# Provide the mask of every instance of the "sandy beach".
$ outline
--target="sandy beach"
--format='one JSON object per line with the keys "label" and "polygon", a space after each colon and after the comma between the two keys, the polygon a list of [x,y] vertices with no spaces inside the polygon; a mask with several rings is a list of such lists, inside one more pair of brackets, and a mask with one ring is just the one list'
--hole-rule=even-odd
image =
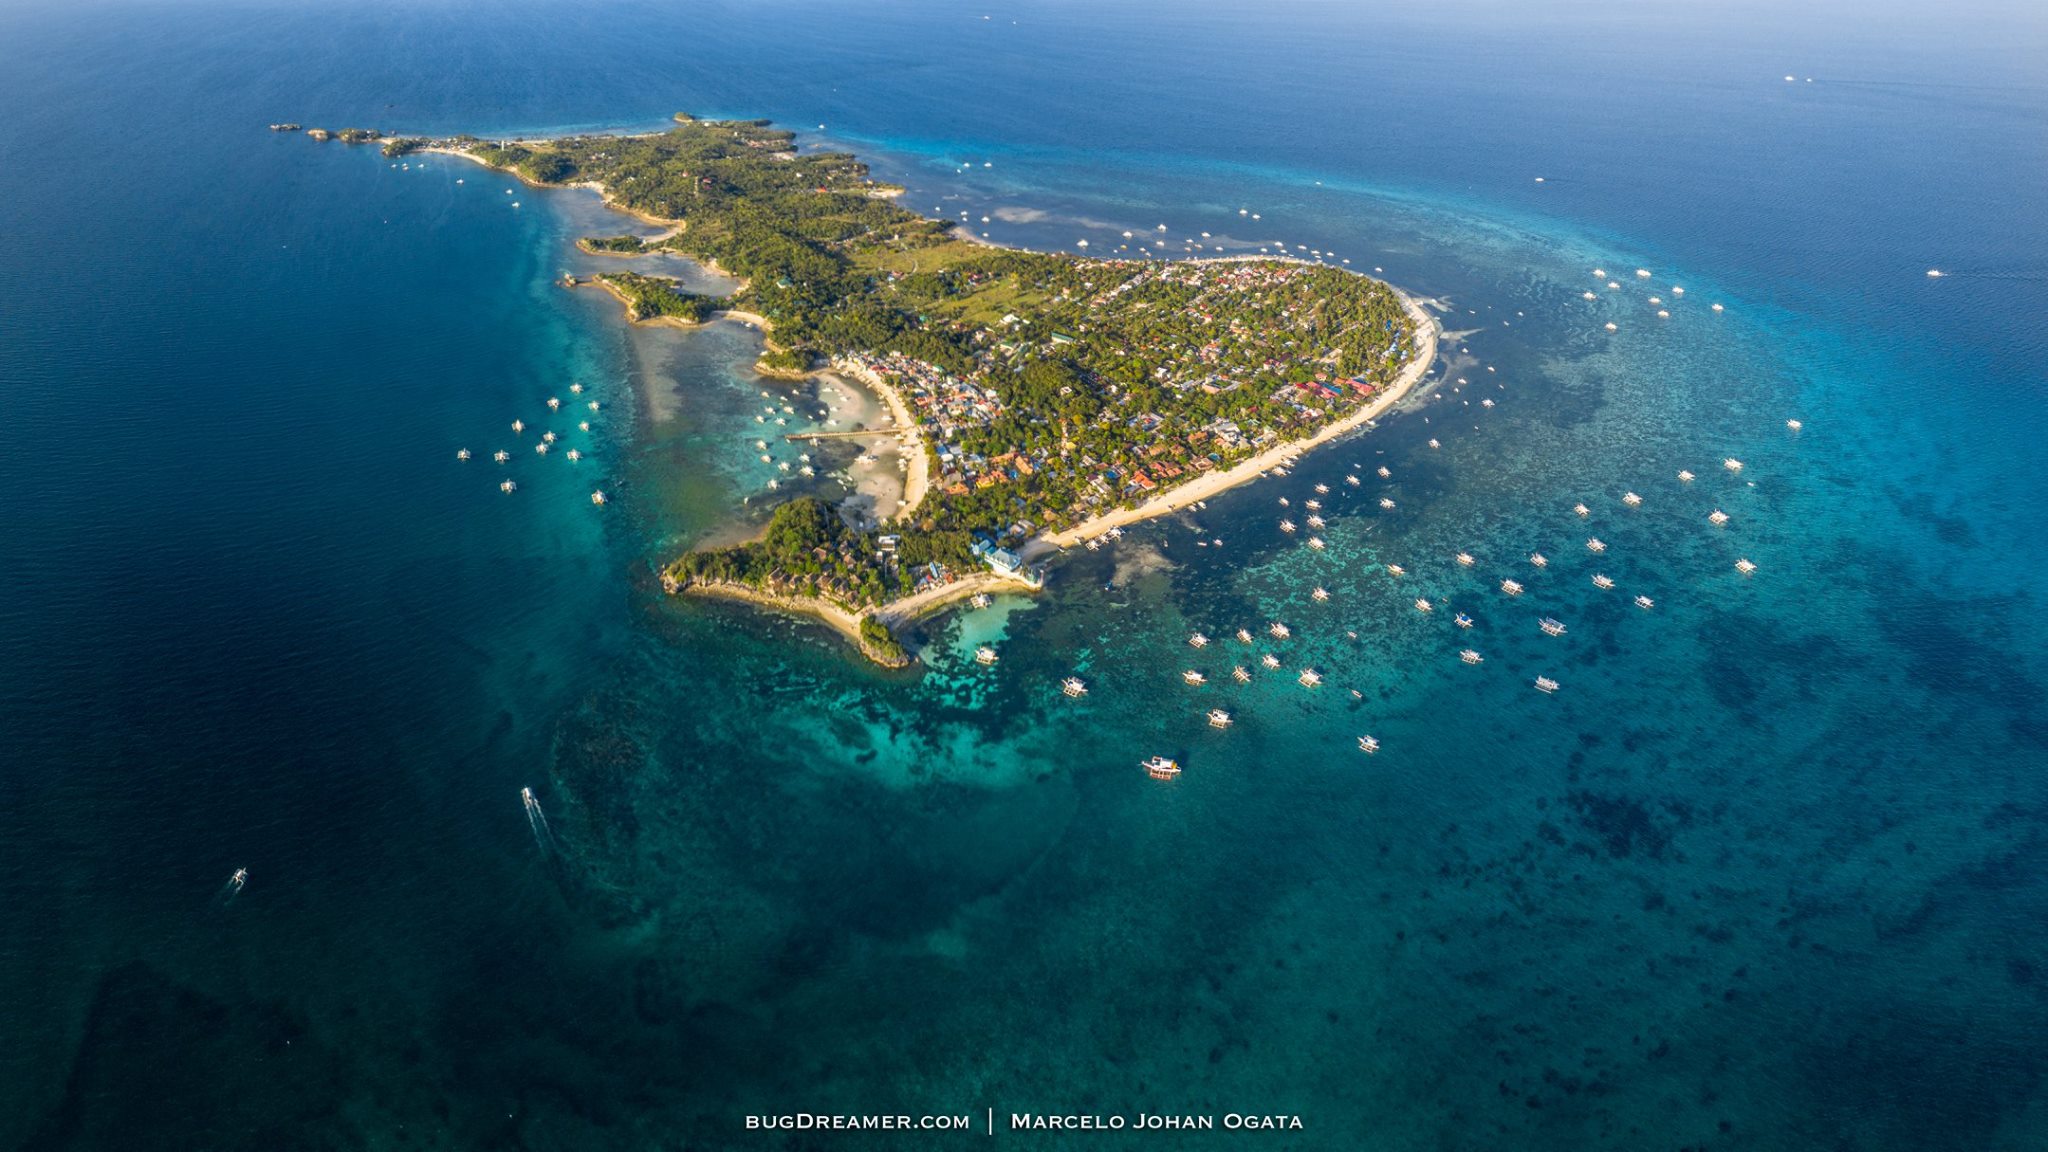
{"label": "sandy beach", "polygon": [[994,593],[1030,590],[1028,586],[1015,579],[987,571],[968,574],[948,584],[932,587],[874,609],[855,611],[820,597],[798,597],[771,593],[745,585],[722,582],[694,581],[681,587],[681,593],[735,601],[818,620],[832,628],[877,663],[890,663],[878,658],[861,635],[860,623],[871,615],[892,631],[981,592]]}
{"label": "sandy beach", "polygon": [[907,519],[920,506],[929,488],[929,455],[925,450],[923,433],[899,392],[881,376],[852,361],[842,359],[833,361],[832,370],[858,381],[872,390],[888,406],[897,427],[907,440],[903,449],[909,461],[901,507],[889,519]]}

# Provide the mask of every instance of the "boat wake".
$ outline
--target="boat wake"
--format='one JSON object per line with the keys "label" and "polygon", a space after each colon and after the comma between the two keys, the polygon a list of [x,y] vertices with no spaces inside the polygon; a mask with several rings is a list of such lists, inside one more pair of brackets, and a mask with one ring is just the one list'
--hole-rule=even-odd
{"label": "boat wake", "polygon": [[542,808],[530,787],[522,787],[520,793],[530,828],[537,844],[544,852],[554,851],[555,844],[549,824]]}

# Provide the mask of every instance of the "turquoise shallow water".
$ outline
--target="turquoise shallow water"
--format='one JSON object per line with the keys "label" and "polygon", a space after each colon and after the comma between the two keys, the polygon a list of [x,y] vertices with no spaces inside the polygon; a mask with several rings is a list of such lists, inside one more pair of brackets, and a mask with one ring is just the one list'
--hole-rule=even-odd
{"label": "turquoise shallow water", "polygon": [[[1472,6],[1432,14],[1039,7],[984,20],[930,5],[879,16],[775,3],[675,13],[644,6],[10,10],[0,171],[0,450],[0,889],[16,918],[0,947],[0,1143],[38,1148],[807,1146],[745,1132],[749,1111],[1300,1112],[1300,1148],[2033,1148],[2041,1143],[2043,706],[2036,458],[2047,364],[2039,16],[1990,6],[1964,22],[1889,11],[1623,13],[1562,5],[1541,21]],[[600,214],[583,194],[515,190],[451,160],[414,170],[261,130],[271,120],[502,132],[653,125],[672,110],[769,116],[869,154],[918,207],[990,216],[993,238],[1052,247],[1154,225],[1332,250],[1442,303],[1450,353],[1428,400],[1273,477],[1064,563],[1046,595],[932,621],[919,674],[876,673],[815,626],[656,595],[652,565],[761,511],[748,332],[626,331],[609,300],[551,285]],[[602,404],[587,438],[541,406],[574,380]],[[1327,483],[1322,554],[1276,528]],[[574,437],[586,460],[538,459],[512,418]],[[1186,646],[1280,619],[1295,639]],[[533,786],[553,829],[543,846],[520,815],[517,789]],[[1234,686],[1227,669],[1272,650],[1286,669]],[[1167,788],[1134,768],[1155,751],[1189,765]],[[1070,702],[1056,681],[1079,668],[1095,691]]]}

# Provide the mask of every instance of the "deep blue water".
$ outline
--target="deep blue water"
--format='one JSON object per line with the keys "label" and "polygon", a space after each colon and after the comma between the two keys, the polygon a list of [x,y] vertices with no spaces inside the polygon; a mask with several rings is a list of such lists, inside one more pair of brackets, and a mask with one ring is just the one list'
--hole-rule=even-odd
{"label": "deep blue water", "polygon": [[[749,1111],[1299,1112],[1304,1133],[1225,1140],[1307,1148],[2038,1148],[2048,1141],[2048,678],[2037,591],[2048,525],[2035,473],[2048,420],[2048,21],[2030,6],[1221,6],[760,4],[30,5],[0,10],[0,909],[0,1147],[797,1147],[741,1128]],[[551,286],[604,214],[587,195],[517,189],[452,159],[394,170],[372,153],[265,131],[266,122],[501,133],[656,126],[675,110],[775,118],[908,184],[908,206],[989,219],[991,238],[1054,248],[1146,230],[1330,250],[1442,305],[1448,357],[1427,400],[1273,478],[1063,564],[1045,596],[932,622],[919,675],[875,673],[814,627],[657,595],[652,565],[761,512],[750,332],[627,331],[608,300]],[[1238,651],[1183,640],[1289,620],[1288,673],[1223,688]],[[1312,554],[1274,523],[1327,483],[1330,550]],[[574,380],[601,404],[586,435],[542,406]],[[559,428],[586,459],[536,458],[513,420]],[[1164,789],[1133,767],[1156,750],[1190,765]],[[529,785],[550,814],[553,846],[538,843],[519,807]],[[1055,683],[1079,667],[1098,687],[1078,706]],[[1227,699],[1240,724],[1214,735],[1200,711]],[[1006,654],[994,671],[964,657],[986,639]]]}

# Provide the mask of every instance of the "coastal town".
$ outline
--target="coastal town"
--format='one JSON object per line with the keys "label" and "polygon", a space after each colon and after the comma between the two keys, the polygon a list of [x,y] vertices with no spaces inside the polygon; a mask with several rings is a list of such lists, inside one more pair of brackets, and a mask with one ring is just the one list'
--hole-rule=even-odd
{"label": "coastal town", "polygon": [[758,121],[702,121],[682,115],[668,132],[523,141],[383,137],[386,154],[451,152],[543,185],[595,185],[612,206],[669,229],[662,237],[586,237],[585,249],[623,257],[656,251],[683,254],[740,281],[730,296],[706,297],[670,278],[626,271],[595,276],[636,321],[695,324],[729,313],[757,321],[766,343],[758,368],[782,378],[829,371],[864,382],[889,402],[924,483],[882,518],[844,514],[811,495],[778,505],[754,540],[682,554],[662,572],[666,587],[763,600],[830,618],[884,664],[902,660],[888,624],[992,582],[1034,587],[1044,578],[1035,561],[1053,549],[1187,493],[1243,482],[1245,466],[1360,424],[1403,392],[1435,350],[1432,322],[1385,283],[1323,261],[1271,255],[1175,260],[1139,256],[1104,258],[993,247],[947,222],[911,213],[850,154],[801,151],[791,134]]}

